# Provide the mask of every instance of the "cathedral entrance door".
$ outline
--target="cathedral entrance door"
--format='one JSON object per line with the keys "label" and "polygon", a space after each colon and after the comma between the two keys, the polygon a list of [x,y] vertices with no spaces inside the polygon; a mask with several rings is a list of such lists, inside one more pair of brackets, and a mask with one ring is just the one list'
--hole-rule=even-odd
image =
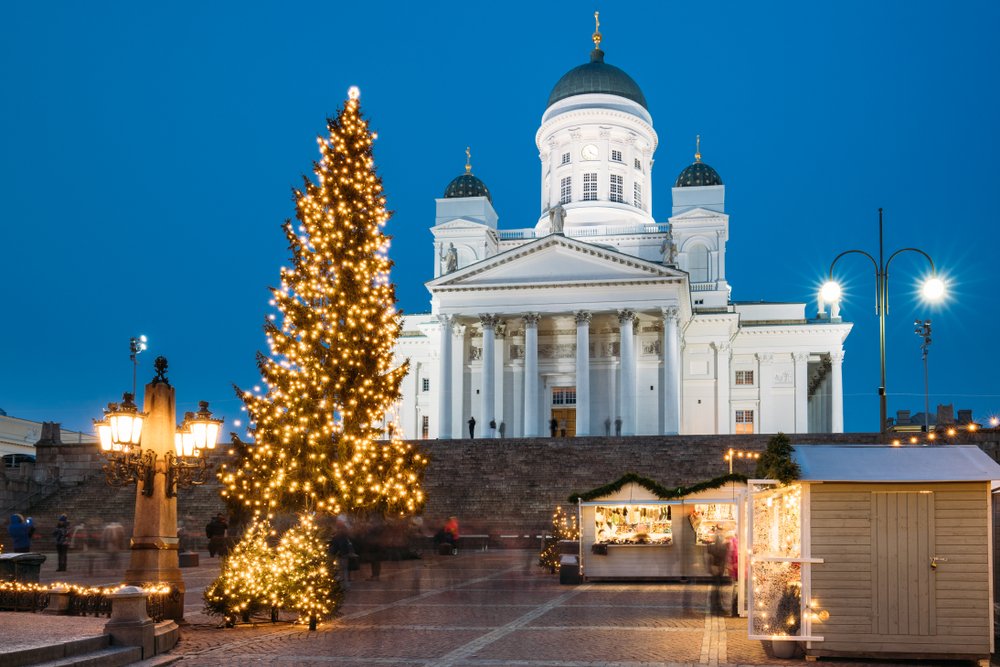
{"label": "cathedral entrance door", "polygon": [[551,411],[551,418],[557,421],[556,437],[571,437],[575,436],[575,427],[576,415],[575,408],[553,408]]}

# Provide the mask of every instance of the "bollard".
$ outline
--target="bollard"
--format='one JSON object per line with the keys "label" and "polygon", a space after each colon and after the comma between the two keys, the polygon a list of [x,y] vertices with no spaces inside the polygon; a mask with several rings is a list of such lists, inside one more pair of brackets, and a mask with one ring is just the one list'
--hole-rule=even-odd
{"label": "bollard", "polygon": [[142,650],[142,659],[152,658],[155,653],[155,623],[147,614],[147,594],[143,589],[133,586],[127,586],[110,595],[112,608],[110,621],[105,625],[104,634],[110,635],[113,644],[125,646],[139,646]]}

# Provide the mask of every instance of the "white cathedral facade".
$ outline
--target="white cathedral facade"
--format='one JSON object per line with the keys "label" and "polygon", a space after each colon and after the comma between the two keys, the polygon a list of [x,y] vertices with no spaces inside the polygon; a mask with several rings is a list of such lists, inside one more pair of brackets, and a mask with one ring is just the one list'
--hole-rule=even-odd
{"label": "white cathedral facade", "polygon": [[722,179],[700,156],[677,177],[672,190],[672,214],[666,222],[654,221],[652,169],[658,138],[641,89],[623,70],[606,63],[597,33],[590,61],[567,72],[554,87],[535,137],[540,159],[540,216],[532,226],[501,230],[489,190],[468,165],[437,200],[433,238],[434,278],[428,282],[432,313],[406,316],[395,353],[398,362],[411,360],[396,418],[405,438],[469,438],[471,418],[475,420],[475,437],[505,437],[674,434],[843,432],[842,346],[852,326],[835,318],[807,320],[805,303],[743,303],[731,300],[725,265],[729,224]]}

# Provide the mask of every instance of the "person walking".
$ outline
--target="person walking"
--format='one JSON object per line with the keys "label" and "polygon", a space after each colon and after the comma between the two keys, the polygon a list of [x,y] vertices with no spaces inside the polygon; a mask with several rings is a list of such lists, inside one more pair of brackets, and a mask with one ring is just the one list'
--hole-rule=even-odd
{"label": "person walking", "polygon": [[228,524],[223,513],[218,513],[206,526],[206,536],[209,542],[208,547],[210,558],[218,555],[221,557],[227,554],[226,536]]}
{"label": "person walking", "polygon": [[108,569],[115,571],[120,567],[120,555],[125,546],[125,534],[123,524],[113,520],[106,524],[102,532],[101,539],[101,547],[104,551],[106,555],[106,562]]}
{"label": "person walking", "polygon": [[550,437],[555,437],[557,431],[558,423],[557,419],[553,417],[549,422]]}
{"label": "person walking", "polygon": [[30,552],[30,545],[32,536],[34,532],[34,526],[30,517],[26,519],[20,514],[12,514],[9,522],[8,531],[13,543],[13,551],[16,553],[25,553]]}
{"label": "person walking", "polygon": [[615,435],[619,437],[621,436],[622,426],[622,419],[620,416],[615,418]]}
{"label": "person walking", "polygon": [[68,553],[70,541],[70,532],[67,515],[63,514],[59,517],[56,529],[52,533],[56,546],[58,560],[57,571],[62,572],[67,571],[67,567]]}
{"label": "person walking", "polygon": [[467,423],[468,424],[469,434],[470,439],[474,439],[474,435],[476,422],[475,417],[471,415]]}
{"label": "person walking", "polygon": [[338,517],[336,521],[335,530],[329,545],[329,553],[337,562],[337,578],[343,591],[350,590],[350,558],[355,555],[354,548],[349,536],[349,530],[345,517]]}
{"label": "person walking", "polygon": [[489,423],[490,435],[491,440],[496,438],[496,431],[497,425],[495,420],[491,420]]}

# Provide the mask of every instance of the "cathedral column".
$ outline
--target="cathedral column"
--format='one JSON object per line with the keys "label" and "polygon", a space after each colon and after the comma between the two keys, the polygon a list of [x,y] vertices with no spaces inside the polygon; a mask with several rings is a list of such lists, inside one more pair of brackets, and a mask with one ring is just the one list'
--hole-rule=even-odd
{"label": "cathedral column", "polygon": [[494,314],[480,314],[480,321],[482,326],[483,342],[481,364],[481,420],[477,420],[478,431],[485,437],[495,436],[495,431],[491,434],[489,425],[491,421],[495,420],[495,327],[499,319]]}
{"label": "cathedral column", "polygon": [[463,438],[466,431],[464,430],[467,417],[463,414],[465,407],[464,399],[465,395],[465,379],[466,351],[465,340],[466,326],[457,323],[452,316],[451,334],[453,338],[452,353],[451,357],[452,361],[451,388],[452,404],[451,421],[449,425],[451,437]]}
{"label": "cathedral column", "polygon": [[[450,439],[452,435],[452,387],[451,383],[452,365],[452,337],[451,328],[452,318],[447,315],[439,315],[440,327],[438,389],[438,414],[437,425],[438,439]],[[420,425],[416,423],[414,431],[419,438]],[[415,404],[417,395],[416,391],[413,395]]]}
{"label": "cathedral column", "polygon": [[731,413],[731,394],[730,363],[731,345],[727,339],[714,343],[716,351],[716,415],[717,419],[716,434],[730,434],[733,417]]}
{"label": "cathedral column", "polygon": [[585,311],[577,311],[575,315],[576,325],[576,435],[583,436],[590,435],[590,365],[589,342],[589,327],[592,317],[592,313]]}
{"label": "cathedral column", "polygon": [[680,347],[678,330],[679,310],[676,306],[662,307],[663,327],[663,338],[664,380],[662,396],[663,402],[663,422],[665,434],[674,435],[679,434],[680,416],[680,394],[682,369],[680,359]]}
{"label": "cathedral column", "polygon": [[635,311],[624,309],[617,312],[620,325],[620,347],[621,367],[620,371],[621,379],[619,390],[622,425],[622,436],[635,436],[636,428],[635,412],[636,400],[636,357],[634,347],[634,323],[636,316]]}
{"label": "cathedral column", "polygon": [[538,421],[538,325],[540,318],[539,313],[528,313],[524,315],[525,333],[524,362],[524,437],[535,437],[539,436]]}
{"label": "cathedral column", "polygon": [[834,433],[844,433],[843,412],[843,394],[842,371],[842,364],[845,352],[842,350],[830,352],[831,364],[831,431]]}
{"label": "cathedral column", "polygon": [[794,353],[795,395],[795,433],[808,433],[808,367],[809,353]]}
{"label": "cathedral column", "polygon": [[772,390],[773,376],[773,354],[767,353],[757,354],[758,364],[758,383],[759,393],[757,422],[755,432],[763,433],[776,432],[773,423],[774,410]]}
{"label": "cathedral column", "polygon": [[506,357],[506,323],[497,319],[494,329],[497,347],[494,358],[494,413],[497,426],[495,436],[500,437],[500,425],[504,418],[504,372]]}

